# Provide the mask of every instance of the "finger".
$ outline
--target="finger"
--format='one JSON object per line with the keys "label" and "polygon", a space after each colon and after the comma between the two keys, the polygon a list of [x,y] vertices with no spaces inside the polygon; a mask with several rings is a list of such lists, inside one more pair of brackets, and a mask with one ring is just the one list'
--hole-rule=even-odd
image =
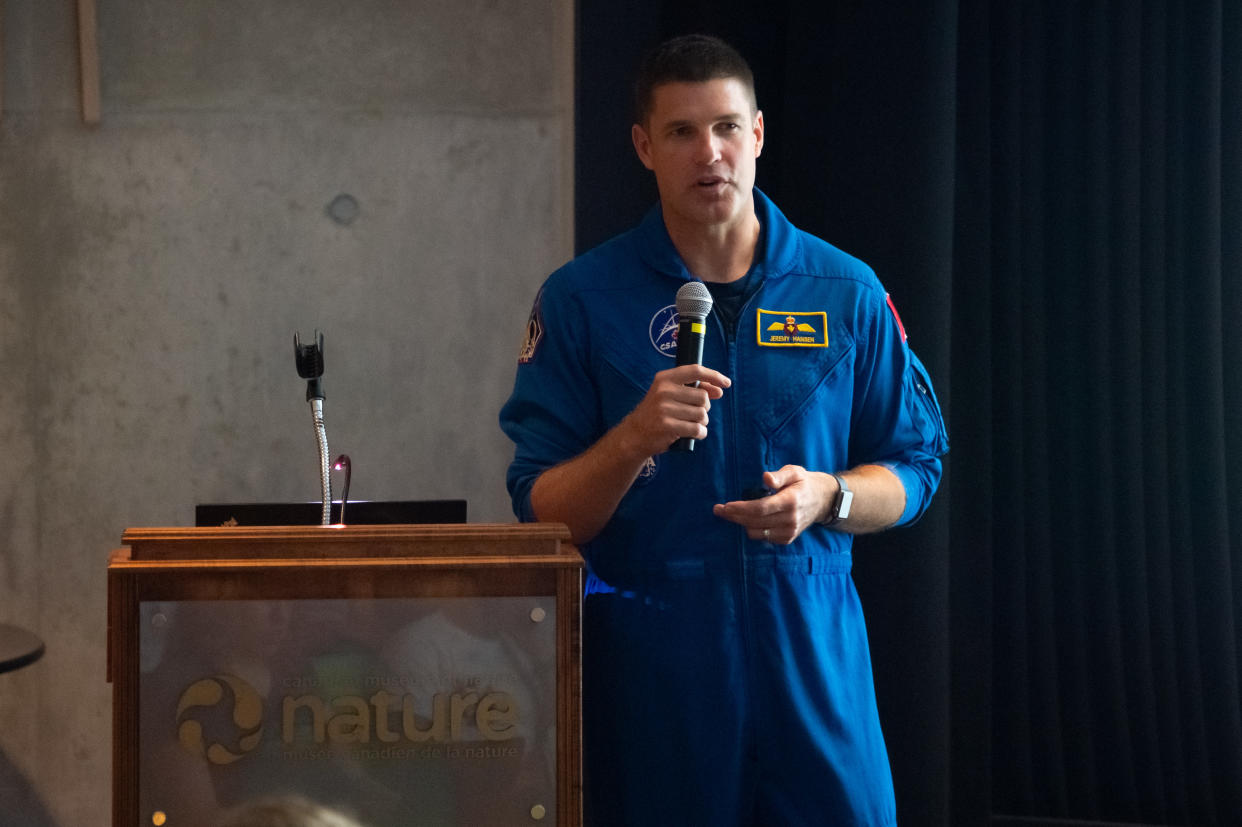
{"label": "finger", "polygon": [[769,501],[770,497],[756,500],[745,500],[733,501],[715,506],[713,511],[716,515],[733,522],[741,524],[749,528],[761,529],[766,526],[771,528],[770,516],[777,511]]}
{"label": "finger", "polygon": [[735,523],[745,525],[745,515],[737,507],[739,504],[735,502],[719,504],[713,505],[713,514],[719,518]]}
{"label": "finger", "polygon": [[654,389],[658,392],[689,400],[693,400],[698,404],[705,404],[712,399],[719,399],[723,397],[724,389],[714,384],[705,382],[686,383],[680,382],[673,378],[666,377],[652,385]]}
{"label": "finger", "polygon": [[703,406],[670,401],[662,410],[667,419],[678,422],[687,422],[707,426],[710,420],[708,406]]}
{"label": "finger", "polygon": [[797,481],[805,474],[805,470],[801,466],[791,465],[786,465],[774,471],[766,471],[763,476],[765,485],[774,490],[778,491]]}
{"label": "finger", "polygon": [[788,531],[779,527],[765,527],[761,528],[752,528],[748,529],[747,534],[750,539],[776,545],[787,545],[793,540]]}
{"label": "finger", "polygon": [[697,364],[690,364],[672,368],[662,372],[671,380],[683,384],[699,383],[703,385],[710,385],[721,390],[731,386],[731,380],[725,375],[713,369]]}
{"label": "finger", "polygon": [[701,410],[710,409],[711,395],[704,387],[697,388],[680,385],[676,385],[668,391],[666,399],[679,404]]}
{"label": "finger", "polygon": [[776,508],[771,508],[771,497],[761,500],[737,501],[715,505],[712,512],[718,517],[742,525],[750,539],[780,545],[788,545],[797,537],[798,529],[789,512]]}
{"label": "finger", "polygon": [[698,440],[706,439],[708,433],[706,424],[687,420],[673,419],[668,422],[667,429],[672,442],[682,438],[688,438]]}

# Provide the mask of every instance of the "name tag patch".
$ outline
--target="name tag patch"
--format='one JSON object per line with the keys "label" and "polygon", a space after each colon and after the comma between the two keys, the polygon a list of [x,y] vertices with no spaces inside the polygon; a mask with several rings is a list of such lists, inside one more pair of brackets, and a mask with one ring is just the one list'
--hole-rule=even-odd
{"label": "name tag patch", "polygon": [[757,326],[758,344],[762,346],[785,347],[828,347],[826,329],[827,320],[825,311],[808,312],[804,311],[788,312],[759,309]]}

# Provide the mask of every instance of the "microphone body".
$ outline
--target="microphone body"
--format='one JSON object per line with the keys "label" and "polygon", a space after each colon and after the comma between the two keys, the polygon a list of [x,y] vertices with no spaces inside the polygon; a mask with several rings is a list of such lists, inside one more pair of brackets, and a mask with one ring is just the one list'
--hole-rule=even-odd
{"label": "microphone body", "polygon": [[[706,322],[713,303],[711,295],[702,282],[695,281],[684,284],[677,292],[676,303],[679,319],[676,365],[702,364]],[[684,437],[676,440],[669,449],[674,451],[694,451],[696,439]]]}

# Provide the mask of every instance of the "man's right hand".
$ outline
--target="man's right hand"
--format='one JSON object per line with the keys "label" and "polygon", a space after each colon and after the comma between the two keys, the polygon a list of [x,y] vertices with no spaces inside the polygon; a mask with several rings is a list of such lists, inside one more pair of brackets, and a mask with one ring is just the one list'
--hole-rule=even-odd
{"label": "man's right hand", "polygon": [[720,399],[732,380],[719,372],[697,365],[683,365],[657,373],[645,396],[631,412],[581,455],[545,470],[536,480],[531,492],[531,505],[538,520],[563,522],[569,526],[574,543],[588,542],[605,526],[649,457],[665,452],[680,437],[701,439],[707,436],[708,412],[712,399]]}
{"label": "man's right hand", "polygon": [[618,426],[627,432],[632,442],[633,455],[645,458],[664,452],[678,439],[685,437],[702,439],[706,437],[711,401],[722,397],[724,392],[732,383],[723,373],[694,364],[675,367],[656,374],[645,396],[631,413]]}

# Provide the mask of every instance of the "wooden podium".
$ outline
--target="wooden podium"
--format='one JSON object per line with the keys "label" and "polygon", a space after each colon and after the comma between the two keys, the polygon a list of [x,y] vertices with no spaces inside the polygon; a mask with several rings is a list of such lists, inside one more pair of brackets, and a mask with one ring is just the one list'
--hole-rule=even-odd
{"label": "wooden podium", "polygon": [[222,815],[254,800],[292,795],[351,813],[370,827],[387,824],[581,824],[580,646],[583,563],[562,524],[464,525],[171,528],[129,528],[108,566],[108,679],[113,685],[113,825],[218,824]]}

